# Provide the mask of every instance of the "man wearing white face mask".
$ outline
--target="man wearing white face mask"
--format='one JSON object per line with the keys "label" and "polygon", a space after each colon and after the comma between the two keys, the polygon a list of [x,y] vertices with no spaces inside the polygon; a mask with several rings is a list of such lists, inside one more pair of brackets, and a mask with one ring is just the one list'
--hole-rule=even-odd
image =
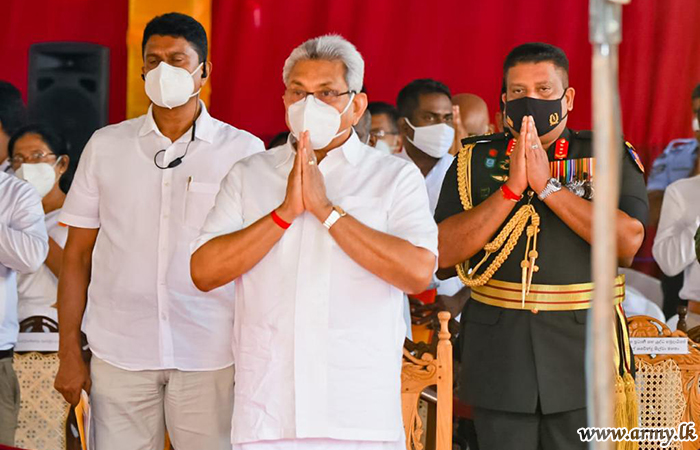
{"label": "man wearing white face mask", "polygon": [[[97,449],[163,449],[165,426],[175,449],[230,449],[230,420],[233,404],[233,357],[230,341],[233,323],[233,285],[204,294],[195,287],[189,275],[189,242],[195,239],[217,193],[222,178],[238,160],[264,150],[263,143],[255,137],[211,117],[197,95],[210,76],[213,65],[207,61],[207,38],[203,26],[189,16],[173,13],[154,18],[144,29],[143,44],[145,92],[153,102],[146,115],[97,131],[86,146],[59,220],[70,226],[59,284],[60,368],[54,386],[75,406],[83,389],[90,392]],[[89,373],[79,354],[81,322],[93,354]]]}
{"label": "man wearing white face mask", "polygon": [[[399,125],[403,146],[401,152],[396,155],[413,163],[418,167],[425,178],[431,212],[434,214],[445,175],[454,159],[449,151],[454,142],[455,132],[453,126],[454,112],[449,88],[441,82],[431,79],[417,79],[402,88],[397,97],[397,108],[400,116]],[[465,289],[457,277],[440,281],[435,277],[430,289],[435,289],[435,301],[427,305],[428,309],[448,309],[454,318],[458,315],[468,295],[468,289]],[[428,340],[430,331],[427,326],[415,326],[413,338],[417,341]],[[420,298],[428,301],[432,301],[433,293],[424,293]],[[418,300],[411,299],[415,308],[423,309]]]}
{"label": "man wearing white face mask", "polygon": [[236,319],[233,337],[237,368],[232,440],[234,450],[338,449],[369,450],[403,450],[406,446],[401,417],[400,380],[402,349],[405,333],[402,292],[420,292],[427,286],[435,267],[436,226],[432,218],[420,173],[413,164],[379,152],[360,142],[352,129],[367,107],[367,97],[361,91],[365,62],[353,45],[339,36],[329,35],[309,40],[295,49],[284,63],[286,121],[294,137],[285,144],[237,163],[222,183],[222,189],[198,239],[192,245],[191,273],[197,286],[208,291],[236,280]]}

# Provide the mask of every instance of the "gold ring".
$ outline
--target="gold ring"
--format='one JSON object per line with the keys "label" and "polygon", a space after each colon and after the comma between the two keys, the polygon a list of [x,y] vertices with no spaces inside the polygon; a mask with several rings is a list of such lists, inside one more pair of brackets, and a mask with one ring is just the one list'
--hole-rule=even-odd
{"label": "gold ring", "polygon": [[310,165],[314,165],[317,163],[313,160],[311,160],[307,163]]}
{"label": "gold ring", "polygon": [[537,144],[535,144],[530,147],[533,149],[538,149],[539,147],[539,145]]}

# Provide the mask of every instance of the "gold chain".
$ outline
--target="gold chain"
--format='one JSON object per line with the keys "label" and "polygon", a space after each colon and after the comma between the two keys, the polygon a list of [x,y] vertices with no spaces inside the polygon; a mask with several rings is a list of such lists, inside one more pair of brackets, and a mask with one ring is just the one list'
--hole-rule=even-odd
{"label": "gold chain", "polygon": [[[522,206],[501,230],[494,240],[484,246],[485,255],[482,259],[473,269],[469,271],[469,260],[456,265],[457,274],[464,285],[469,286],[482,286],[487,283],[507,259],[516,245],[523,232],[527,228],[527,243],[524,258],[521,263],[522,275],[522,299],[524,308],[525,297],[529,292],[533,274],[539,270],[536,261],[538,256],[537,247],[537,236],[539,232],[540,218],[533,206],[529,203]],[[472,152],[475,144],[464,145],[458,156],[457,173],[460,199],[465,212],[473,207],[471,192],[471,166]],[[477,276],[476,272],[487,261],[489,257],[500,249],[500,251],[484,272]]]}

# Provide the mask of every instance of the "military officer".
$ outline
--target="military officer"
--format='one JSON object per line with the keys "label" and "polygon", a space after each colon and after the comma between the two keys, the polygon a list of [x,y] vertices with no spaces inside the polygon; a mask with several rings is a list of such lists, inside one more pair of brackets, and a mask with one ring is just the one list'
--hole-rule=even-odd
{"label": "military officer", "polygon": [[[585,449],[575,430],[586,425],[586,404],[584,358],[587,313],[592,297],[591,269],[592,199],[595,194],[595,161],[592,154],[591,132],[577,132],[566,127],[569,112],[573,110],[575,91],[568,83],[568,59],[561,49],[544,43],[529,43],[514,48],[504,62],[505,91],[503,96],[506,133],[464,139],[464,146],[446,176],[435,215],[439,226],[439,264],[441,268],[456,267],[461,280],[473,290],[462,313],[463,344],[460,398],[474,406],[475,426],[481,450]],[[620,153],[622,172],[616,233],[618,258],[622,265],[629,265],[643,240],[648,207],[641,163],[630,145],[621,141]],[[616,354],[620,382],[633,392],[633,358],[623,345]],[[618,276],[615,299],[619,333],[626,331],[620,303],[624,297],[624,281]]]}

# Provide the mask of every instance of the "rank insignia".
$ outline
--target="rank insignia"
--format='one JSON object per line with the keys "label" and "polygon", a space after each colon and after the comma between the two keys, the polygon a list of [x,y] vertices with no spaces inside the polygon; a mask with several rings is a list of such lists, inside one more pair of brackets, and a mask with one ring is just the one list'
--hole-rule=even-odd
{"label": "rank insignia", "polygon": [[636,165],[642,173],[645,173],[645,170],[640,158],[634,149],[634,148],[631,143],[630,143],[626,141],[625,144],[629,154]]}
{"label": "rank insignia", "polygon": [[568,155],[569,142],[565,139],[561,139],[557,140],[555,147],[555,151],[554,155],[555,159],[561,160],[566,158]]}
{"label": "rank insignia", "polygon": [[485,162],[485,166],[490,169],[494,168],[495,166],[495,162],[496,162],[495,158],[486,158]]}
{"label": "rank insignia", "polygon": [[517,141],[515,140],[517,139],[512,139],[509,143],[507,148],[506,155],[506,156],[510,156],[513,151]]}

